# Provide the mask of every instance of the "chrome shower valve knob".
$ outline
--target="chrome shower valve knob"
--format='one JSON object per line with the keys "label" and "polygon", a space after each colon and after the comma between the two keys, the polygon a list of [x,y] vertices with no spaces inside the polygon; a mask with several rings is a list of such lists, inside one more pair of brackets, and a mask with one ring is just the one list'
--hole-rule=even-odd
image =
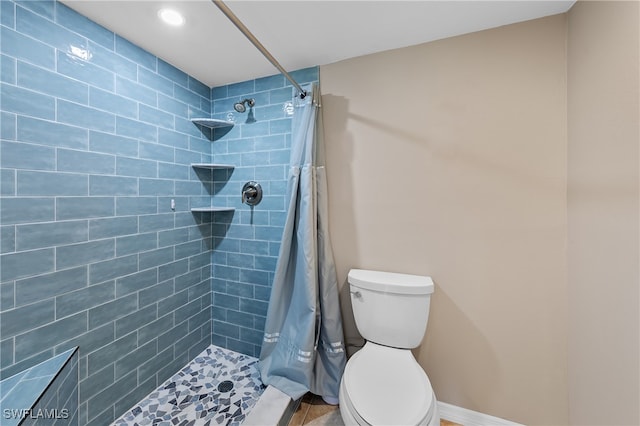
{"label": "chrome shower valve knob", "polygon": [[261,201],[262,197],[262,189],[260,184],[254,181],[249,181],[243,186],[241,195],[242,203],[247,204],[251,206],[257,205]]}

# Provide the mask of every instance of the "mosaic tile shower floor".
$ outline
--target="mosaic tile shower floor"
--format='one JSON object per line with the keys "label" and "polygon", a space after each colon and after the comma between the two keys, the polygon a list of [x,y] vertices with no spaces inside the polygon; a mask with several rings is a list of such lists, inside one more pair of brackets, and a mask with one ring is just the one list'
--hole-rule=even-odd
{"label": "mosaic tile shower floor", "polygon": [[211,345],[201,353],[189,364],[159,387],[112,424],[116,426],[141,426],[145,425],[180,426],[240,425],[265,389],[260,380],[256,358]]}

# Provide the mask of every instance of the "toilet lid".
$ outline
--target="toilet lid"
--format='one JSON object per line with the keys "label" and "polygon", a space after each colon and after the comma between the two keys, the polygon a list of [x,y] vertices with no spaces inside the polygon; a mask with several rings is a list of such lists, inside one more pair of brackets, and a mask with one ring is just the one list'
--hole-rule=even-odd
{"label": "toilet lid", "polygon": [[400,350],[377,345],[373,348],[370,342],[365,348],[356,353],[347,364],[343,378],[345,387],[354,409],[368,423],[374,425],[417,425],[421,423],[430,410],[433,399],[433,392],[427,376],[408,350]]}

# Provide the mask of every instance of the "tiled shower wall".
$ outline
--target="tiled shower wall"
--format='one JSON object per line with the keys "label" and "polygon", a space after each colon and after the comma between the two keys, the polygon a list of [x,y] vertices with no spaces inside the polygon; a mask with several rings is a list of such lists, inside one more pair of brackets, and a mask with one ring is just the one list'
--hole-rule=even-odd
{"label": "tiled shower wall", "polygon": [[[221,131],[212,144],[214,162],[236,165],[231,172],[223,171],[214,173],[213,205],[236,207],[235,214],[215,214],[213,228],[215,250],[213,254],[213,343],[248,355],[259,356],[268,304],[285,218],[285,204],[291,137],[291,123],[293,88],[281,74],[212,89],[212,112],[214,118],[225,118],[232,112],[237,124],[229,131]],[[241,203],[241,190],[244,183],[253,180],[262,186],[264,196],[262,202],[253,207]],[[318,67],[291,72],[295,80],[301,84],[318,81]],[[233,103],[246,98],[255,99],[255,107],[242,114],[233,111]]]}
{"label": "tiled shower wall", "polygon": [[[259,354],[266,311],[282,230],[291,133],[291,86],[280,74],[212,89],[55,1],[0,2],[1,43],[0,144],[0,375],[4,378],[76,345],[80,346],[80,424],[106,424],[183,366],[210,342],[254,356]],[[197,116],[224,118],[232,111],[237,125],[213,136],[195,126],[187,119]],[[247,180],[256,180],[264,187],[264,201],[253,209],[240,203],[240,189]],[[191,168],[190,163],[211,161],[235,164],[234,170],[204,173]],[[213,205],[235,206],[235,214],[192,214],[189,207],[209,205],[213,196]],[[233,103],[247,97],[256,99],[256,106],[244,115],[233,112]],[[319,80],[317,67],[292,73],[301,84]]]}
{"label": "tiled shower wall", "polygon": [[[80,424],[107,424],[184,365],[211,342],[211,216],[191,214],[189,206],[210,204],[211,176],[196,174],[189,163],[211,161],[211,140],[187,118],[211,115],[211,90],[193,78],[57,2],[1,0],[0,180],[1,202],[0,365],[4,378],[78,344],[79,348]],[[175,212],[170,207],[171,198],[176,202]]]}

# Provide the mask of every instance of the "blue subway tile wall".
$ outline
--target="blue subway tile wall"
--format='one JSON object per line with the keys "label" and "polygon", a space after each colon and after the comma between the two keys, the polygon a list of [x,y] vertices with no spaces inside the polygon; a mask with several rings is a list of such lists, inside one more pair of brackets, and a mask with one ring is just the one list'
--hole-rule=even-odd
{"label": "blue subway tile wall", "polygon": [[[214,162],[235,165],[232,170],[213,171],[213,205],[235,207],[234,214],[216,214],[213,219],[214,250],[212,254],[213,274],[212,284],[213,298],[212,314],[213,324],[213,344],[253,356],[259,356],[268,302],[285,220],[285,202],[291,139],[291,107],[295,90],[281,74],[212,88],[212,117],[220,119],[234,118],[235,126],[231,129],[217,130],[212,145]],[[263,187],[263,201],[254,207],[241,203],[241,187],[249,180],[256,180]],[[300,84],[318,81],[318,66],[290,73]],[[235,112],[232,105],[246,98],[255,99],[255,106],[244,113]]]}
{"label": "blue subway tile wall", "polygon": [[0,7],[0,83],[0,377],[7,377],[78,345],[79,397],[78,424],[107,424],[191,360],[212,342],[211,289],[213,234],[210,216],[191,214],[191,206],[211,203],[212,176],[196,174],[189,163],[212,162],[211,134],[198,129],[189,119],[193,116],[211,116],[211,89],[186,74],[56,1],[2,1]]}

